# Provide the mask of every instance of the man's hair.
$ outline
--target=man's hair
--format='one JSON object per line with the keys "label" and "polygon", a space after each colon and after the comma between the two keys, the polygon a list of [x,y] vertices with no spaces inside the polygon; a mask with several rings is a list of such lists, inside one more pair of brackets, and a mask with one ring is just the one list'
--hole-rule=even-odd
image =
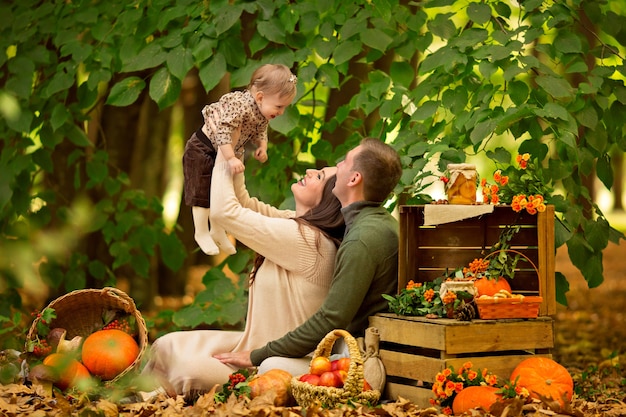
{"label": "man's hair", "polygon": [[255,70],[251,77],[248,87],[250,90],[254,87],[257,91],[261,91],[267,95],[277,95],[280,97],[295,97],[297,90],[297,78],[286,65],[278,64],[265,64]]}
{"label": "man's hair", "polygon": [[386,200],[397,184],[402,174],[402,166],[398,153],[390,146],[375,138],[363,138],[360,144],[361,148],[359,153],[355,155],[353,163],[353,170],[358,172],[363,176],[364,192],[364,198],[369,201],[382,202]]}

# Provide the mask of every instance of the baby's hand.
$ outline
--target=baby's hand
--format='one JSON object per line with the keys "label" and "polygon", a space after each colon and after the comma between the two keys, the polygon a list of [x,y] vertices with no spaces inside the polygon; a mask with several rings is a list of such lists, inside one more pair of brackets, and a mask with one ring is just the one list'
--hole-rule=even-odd
{"label": "baby's hand", "polygon": [[260,147],[255,150],[254,157],[257,160],[262,163],[265,163],[268,159],[267,153],[266,149]]}
{"label": "baby's hand", "polygon": [[241,161],[241,160],[236,157],[231,157],[233,158],[228,159],[228,162],[230,169],[232,175],[244,172],[245,168],[244,164]]}

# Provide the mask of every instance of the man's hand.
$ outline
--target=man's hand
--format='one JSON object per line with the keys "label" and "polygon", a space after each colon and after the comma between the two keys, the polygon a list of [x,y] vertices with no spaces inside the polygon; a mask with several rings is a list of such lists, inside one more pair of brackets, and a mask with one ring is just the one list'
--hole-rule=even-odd
{"label": "man's hand", "polygon": [[213,357],[217,359],[223,363],[233,365],[240,368],[248,368],[253,366],[250,357],[251,351],[241,351],[243,352],[229,353],[224,353],[213,355]]}

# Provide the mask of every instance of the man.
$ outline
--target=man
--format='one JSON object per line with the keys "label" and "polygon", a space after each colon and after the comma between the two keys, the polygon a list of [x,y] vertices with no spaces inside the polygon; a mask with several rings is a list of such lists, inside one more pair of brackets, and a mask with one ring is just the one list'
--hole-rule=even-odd
{"label": "man", "polygon": [[[393,294],[397,293],[398,253],[398,223],[382,205],[398,182],[402,172],[401,162],[396,151],[378,139],[366,138],[355,148],[349,151],[344,160],[337,164],[337,179],[333,192],[341,203],[346,225],[346,233],[337,253],[333,280],[328,295],[319,310],[304,323],[282,337],[270,342],[263,347],[249,352],[226,353],[213,356],[221,361],[241,368],[262,365],[259,369],[283,368],[294,374],[305,373],[310,359],[303,357],[313,351],[326,334],[335,329],[346,329],[355,337],[363,336],[368,324],[369,316],[387,310],[388,306],[382,294]],[[273,358],[302,358],[290,361],[273,360]]]}

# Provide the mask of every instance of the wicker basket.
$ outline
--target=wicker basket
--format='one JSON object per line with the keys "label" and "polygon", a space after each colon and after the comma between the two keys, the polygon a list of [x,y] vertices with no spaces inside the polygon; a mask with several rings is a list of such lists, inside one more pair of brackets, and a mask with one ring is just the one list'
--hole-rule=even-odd
{"label": "wicker basket", "polygon": [[336,408],[339,404],[356,403],[375,405],[381,394],[378,390],[364,390],[363,362],[357,342],[347,331],[338,329],[328,333],[320,343],[314,353],[313,358],[320,356],[330,357],[334,343],[338,338],[343,337],[349,351],[350,359],[350,365],[343,388],[339,388],[313,385],[306,382],[299,381],[297,376],[291,379],[291,392],[300,407],[306,408],[317,403],[325,408]]}
{"label": "wicker basket", "polygon": [[[46,308],[55,310],[56,318],[46,325],[50,328],[64,328],[66,332],[66,339],[71,339],[76,336],[86,337],[103,327],[103,312],[108,311],[117,311],[121,314],[127,314],[135,318],[137,330],[136,339],[140,349],[138,356],[132,364],[108,383],[116,381],[139,367],[143,355],[148,345],[148,334],[145,321],[136,306],[132,298],[122,291],[112,287],[106,287],[101,289],[89,289],[77,290],[64,295],[52,301]],[[26,345],[37,337],[37,325],[41,318],[37,317],[33,322],[27,335]]]}
{"label": "wicker basket", "polygon": [[[478,314],[481,319],[502,319],[525,318],[537,318],[540,306],[543,300],[542,296],[528,296],[521,298],[474,298],[478,309]],[[510,249],[496,251],[486,256],[485,259],[500,252],[509,252],[517,254],[525,258],[532,266],[537,274],[539,280],[539,271],[535,264],[523,253]]]}

